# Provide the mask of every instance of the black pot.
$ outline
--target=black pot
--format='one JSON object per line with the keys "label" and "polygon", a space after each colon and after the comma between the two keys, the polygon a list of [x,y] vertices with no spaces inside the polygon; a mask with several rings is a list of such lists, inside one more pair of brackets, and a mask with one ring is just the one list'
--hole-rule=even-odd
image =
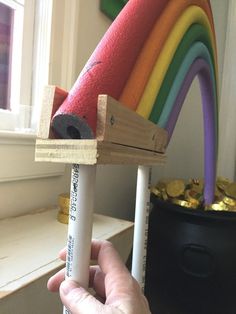
{"label": "black pot", "polygon": [[236,213],[230,212],[207,212],[189,209],[158,200],[153,194],[151,198],[153,205],[149,220],[149,228],[145,292],[150,304],[152,314],[236,314]]}

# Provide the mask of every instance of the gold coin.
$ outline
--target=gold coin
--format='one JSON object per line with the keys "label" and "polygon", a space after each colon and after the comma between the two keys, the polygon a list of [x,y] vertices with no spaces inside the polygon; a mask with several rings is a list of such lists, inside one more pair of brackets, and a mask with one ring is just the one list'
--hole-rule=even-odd
{"label": "gold coin", "polygon": [[161,190],[159,191],[165,190],[166,186],[166,183],[163,181],[159,181],[156,185],[155,187],[159,190]]}
{"label": "gold coin", "polygon": [[174,198],[170,200],[172,201],[171,202],[174,204],[179,205],[183,207],[196,209],[198,207],[196,206],[190,202],[188,201],[178,199]]}
{"label": "gold coin", "polygon": [[196,199],[200,202],[203,202],[203,193],[200,193],[193,189],[190,191],[190,196]]}
{"label": "gold coin", "polygon": [[236,206],[229,206],[228,204],[227,209],[228,207],[228,211],[236,211]]}
{"label": "gold coin", "polygon": [[[169,179],[161,179],[150,191],[157,196],[165,201],[168,201],[186,208],[191,208],[195,209],[200,207],[203,203],[203,196],[204,180],[191,178],[186,185],[184,180],[178,179]],[[236,183],[232,183],[227,179],[222,177],[218,177],[216,182],[215,191],[215,200],[213,204],[205,205],[204,210],[224,211],[236,211]]]}
{"label": "gold coin", "polygon": [[203,194],[203,188],[197,185],[193,185],[191,189],[195,191],[195,193],[199,194]]}
{"label": "gold coin", "polygon": [[68,214],[69,210],[70,202],[70,194],[68,193],[63,193],[59,195],[58,200],[58,204],[61,210],[66,214]]}
{"label": "gold coin", "polygon": [[228,211],[228,209],[227,205],[223,202],[221,200],[221,202],[210,204],[212,205],[208,205],[204,208],[207,210],[222,211]]}
{"label": "gold coin", "polygon": [[152,193],[159,198],[161,198],[162,195],[160,190],[158,188],[154,187],[152,188],[151,189],[151,193]]}
{"label": "gold coin", "polygon": [[57,220],[62,223],[64,224],[68,224],[69,219],[69,215],[64,213],[61,211],[59,211],[57,215]]}
{"label": "gold coin", "polygon": [[167,201],[168,200],[168,196],[165,190],[163,190],[162,192],[161,190],[161,195],[163,200]]}
{"label": "gold coin", "polygon": [[216,184],[218,188],[222,191],[225,191],[227,187],[231,182],[230,183],[229,179],[222,177],[218,177],[216,181]]}
{"label": "gold coin", "polygon": [[235,199],[236,199],[236,183],[231,183],[226,187],[225,192],[226,195]]}
{"label": "gold coin", "polygon": [[199,202],[200,197],[199,194],[198,194],[193,190],[185,190],[185,199],[192,204],[193,207],[198,207],[200,204],[200,200]]}
{"label": "gold coin", "polygon": [[183,194],[183,193],[185,189],[185,184],[183,180],[174,180],[166,184],[166,190],[167,194],[171,197],[178,197]]}
{"label": "gold coin", "polygon": [[190,184],[194,184],[198,185],[199,183],[199,179],[192,178],[189,180]]}
{"label": "gold coin", "polygon": [[236,206],[236,200],[232,198],[225,196],[223,199],[224,204],[234,207]]}
{"label": "gold coin", "polygon": [[204,181],[200,179],[197,179],[197,181],[196,179],[192,185],[192,189],[197,193],[202,194],[203,192],[204,185]]}
{"label": "gold coin", "polygon": [[215,197],[217,200],[221,200],[224,196],[223,192],[222,194],[220,187],[219,189],[217,185],[215,188]]}

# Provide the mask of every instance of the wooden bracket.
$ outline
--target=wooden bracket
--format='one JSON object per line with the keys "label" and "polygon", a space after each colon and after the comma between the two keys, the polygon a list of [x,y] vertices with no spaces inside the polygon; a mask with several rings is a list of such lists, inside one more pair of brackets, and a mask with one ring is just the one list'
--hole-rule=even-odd
{"label": "wooden bracket", "polygon": [[51,117],[66,97],[68,93],[57,87],[53,86],[47,86],[43,97],[42,112],[36,143],[35,160],[39,161],[86,164],[124,164],[151,165],[160,163],[164,163],[166,158],[164,154],[167,143],[167,132],[156,125],[140,116],[136,113],[128,108],[122,105],[111,97],[106,95],[99,95],[98,99],[97,126],[97,130],[96,139],[80,140],[68,140],[52,138],[53,134],[50,128]]}
{"label": "wooden bracket", "polygon": [[53,133],[50,127],[50,123],[52,118],[57,110],[63,102],[69,93],[56,86],[52,86],[48,85],[49,86],[45,86],[43,95],[41,113],[37,135],[40,138],[48,139],[49,138],[53,138]]}

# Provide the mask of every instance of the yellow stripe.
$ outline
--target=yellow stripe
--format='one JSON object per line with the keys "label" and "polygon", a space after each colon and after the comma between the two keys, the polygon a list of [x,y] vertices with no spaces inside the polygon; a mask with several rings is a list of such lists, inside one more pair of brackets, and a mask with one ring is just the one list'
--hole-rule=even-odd
{"label": "yellow stripe", "polygon": [[[169,66],[174,56],[174,54],[182,38],[187,30],[192,24],[197,23],[201,24],[206,27],[210,37],[211,43],[214,53],[214,59],[216,70],[217,68],[216,59],[216,55],[213,32],[207,16],[204,11],[200,7],[196,6],[189,6],[183,13],[177,21],[175,25],[172,29],[162,49],[154,67],[148,81],[143,94],[137,108],[136,112],[148,119],[150,114],[157,95]],[[216,79],[217,82],[217,76]]]}

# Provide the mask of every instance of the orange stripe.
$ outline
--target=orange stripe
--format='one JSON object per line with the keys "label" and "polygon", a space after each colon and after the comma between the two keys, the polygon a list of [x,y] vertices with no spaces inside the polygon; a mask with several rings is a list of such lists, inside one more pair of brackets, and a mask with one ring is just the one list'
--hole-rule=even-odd
{"label": "orange stripe", "polygon": [[[135,111],[137,107],[140,100],[153,68],[159,55],[163,45],[167,38],[169,33],[173,27],[179,17],[188,6],[193,5],[197,5],[203,9],[206,13],[209,19],[211,26],[213,34],[214,32],[214,26],[212,14],[210,4],[205,0],[171,0],[168,4],[158,20],[156,22],[140,53],[127,82],[123,90],[119,101]],[[216,45],[214,42],[215,46],[216,51]]]}

